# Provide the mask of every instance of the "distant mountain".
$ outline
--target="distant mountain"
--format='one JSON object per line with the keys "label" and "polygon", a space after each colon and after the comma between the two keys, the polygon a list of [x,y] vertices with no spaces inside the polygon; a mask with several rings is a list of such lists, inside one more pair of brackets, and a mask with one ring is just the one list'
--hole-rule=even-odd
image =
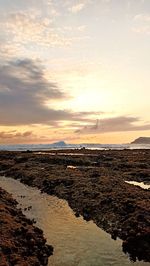
{"label": "distant mountain", "polygon": [[51,144],[53,146],[55,146],[60,147],[58,146],[63,147],[68,145],[63,141],[58,141],[60,142],[56,142]]}
{"label": "distant mountain", "polygon": [[140,137],[136,139],[132,142],[130,143],[133,144],[150,144],[150,137]]}

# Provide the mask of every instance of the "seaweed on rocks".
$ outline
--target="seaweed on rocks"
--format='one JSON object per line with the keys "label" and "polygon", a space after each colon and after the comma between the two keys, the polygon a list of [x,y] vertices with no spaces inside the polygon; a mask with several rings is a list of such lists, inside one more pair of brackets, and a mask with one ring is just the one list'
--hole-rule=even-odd
{"label": "seaweed on rocks", "polygon": [[[138,181],[146,183],[150,183],[150,150],[107,150],[103,151],[95,150],[65,150],[65,154],[62,150],[56,152],[47,150],[46,154],[10,152],[5,154],[0,151],[0,166],[5,164],[9,161],[9,167],[3,167],[5,176],[15,178],[28,185],[38,187],[41,191],[67,200],[70,206],[74,211],[77,216],[82,215],[87,220],[92,220],[111,235],[113,239],[120,238],[123,240],[123,251],[129,254],[132,261],[137,259],[150,262],[150,191],[125,183],[126,180],[130,181]],[[25,158],[18,162],[15,158],[20,156]],[[76,166],[72,168],[66,168],[70,164]]]}
{"label": "seaweed on rocks", "polygon": [[0,221],[0,265],[3,266],[16,266],[14,265],[21,266],[46,266],[48,263],[48,257],[53,254],[53,246],[46,244],[46,240],[43,235],[43,231],[33,225],[33,221],[28,219],[22,214],[21,210],[17,208],[17,202],[11,196],[11,195],[4,190],[0,188]]}

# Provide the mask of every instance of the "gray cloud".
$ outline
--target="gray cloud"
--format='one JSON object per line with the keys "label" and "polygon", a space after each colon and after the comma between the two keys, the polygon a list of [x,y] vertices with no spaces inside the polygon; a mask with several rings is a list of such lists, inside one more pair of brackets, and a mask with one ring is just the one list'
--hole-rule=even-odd
{"label": "gray cloud", "polygon": [[61,101],[69,96],[62,92],[55,83],[47,81],[44,75],[43,69],[39,62],[34,62],[31,60],[26,59],[24,60],[19,60],[8,63],[0,67],[0,125],[14,125],[37,124],[53,124],[64,120],[73,121],[83,121],[84,119],[90,122],[88,118],[92,113],[88,112],[79,113],[75,113],[71,111],[65,110],[56,110],[53,108],[49,108],[45,105],[46,101],[52,102],[57,100]]}
{"label": "gray cloud", "polygon": [[150,130],[150,124],[145,124],[137,125],[136,123],[140,121],[140,119],[136,117],[131,117],[121,116],[120,117],[101,119],[103,120],[97,120],[95,124],[93,125],[89,125],[82,127],[75,131],[75,133],[92,134],[104,133],[111,132],[136,131],[146,130]]}

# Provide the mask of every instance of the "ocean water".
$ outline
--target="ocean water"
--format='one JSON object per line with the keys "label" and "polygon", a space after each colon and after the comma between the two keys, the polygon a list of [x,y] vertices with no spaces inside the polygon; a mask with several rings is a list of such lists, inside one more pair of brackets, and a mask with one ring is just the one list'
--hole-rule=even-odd
{"label": "ocean water", "polygon": [[80,149],[84,147],[84,148],[89,149],[107,150],[112,149],[110,150],[115,150],[134,149],[150,149],[150,144],[67,144],[63,145],[51,144],[19,144],[15,145],[0,145],[0,150],[11,151],[24,151],[28,150],[35,151],[39,151],[49,150],[56,149],[54,150],[61,149]]}

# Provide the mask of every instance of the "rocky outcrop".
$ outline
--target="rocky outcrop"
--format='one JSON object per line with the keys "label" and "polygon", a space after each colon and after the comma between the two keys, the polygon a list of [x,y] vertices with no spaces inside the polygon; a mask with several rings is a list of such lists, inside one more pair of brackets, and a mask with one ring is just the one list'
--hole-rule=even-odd
{"label": "rocky outcrop", "polygon": [[9,265],[13,266],[17,265],[18,266],[43,266],[48,264],[48,257],[53,254],[53,247],[46,244],[46,240],[43,236],[43,231],[33,225],[33,221],[29,220],[22,214],[21,210],[16,208],[17,202],[7,192],[0,188],[0,265],[3,266],[9,266]]}
{"label": "rocky outcrop", "polygon": [[[92,151],[86,150],[71,150],[59,151],[54,156],[54,151],[45,153],[45,154],[14,152],[0,153],[0,164],[4,175],[17,179],[26,184],[37,187],[48,194],[54,195],[67,200],[70,206],[74,211],[77,216],[81,215],[87,220],[92,220],[100,227],[111,234],[112,238],[120,237],[123,241],[123,251],[130,254],[132,260],[138,259],[150,262],[150,191],[125,183],[125,180],[140,181],[146,183],[150,182],[150,150],[124,150],[120,151],[114,150],[105,151],[91,150]],[[9,160],[9,166],[6,167],[7,160]],[[66,166],[72,164],[72,168]]]}

